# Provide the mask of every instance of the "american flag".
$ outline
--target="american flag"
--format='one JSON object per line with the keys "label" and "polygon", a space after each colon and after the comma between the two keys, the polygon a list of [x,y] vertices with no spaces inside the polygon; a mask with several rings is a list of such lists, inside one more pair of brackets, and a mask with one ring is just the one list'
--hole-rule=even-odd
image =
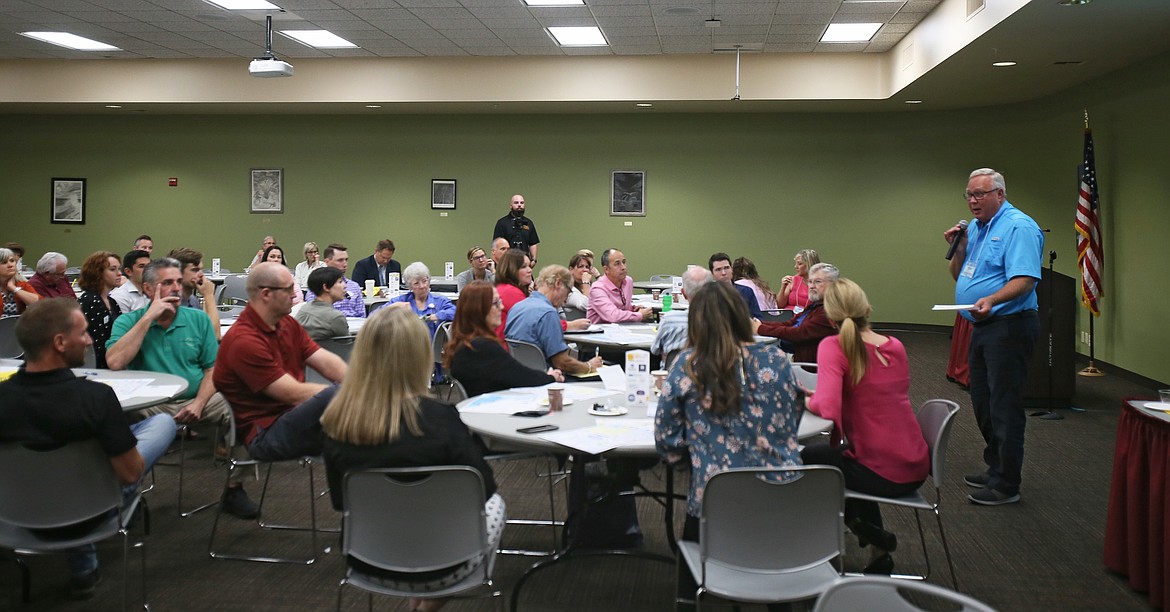
{"label": "american flag", "polygon": [[1099,212],[1099,198],[1095,171],[1094,152],[1091,130],[1086,128],[1084,142],[1084,160],[1079,169],[1080,181],[1075,226],[1077,233],[1077,253],[1078,265],[1081,271],[1081,301],[1095,316],[1100,314],[1098,302],[1104,293],[1102,280],[1103,268],[1103,250],[1100,233]]}

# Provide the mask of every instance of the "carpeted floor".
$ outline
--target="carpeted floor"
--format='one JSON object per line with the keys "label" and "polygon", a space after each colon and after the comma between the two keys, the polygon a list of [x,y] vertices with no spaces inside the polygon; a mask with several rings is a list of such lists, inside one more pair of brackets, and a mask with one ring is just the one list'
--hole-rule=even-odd
{"label": "carpeted floor", "polygon": [[[1029,419],[1022,503],[989,509],[968,503],[961,474],[980,469],[981,443],[964,391],[944,379],[949,337],[937,331],[896,331],[911,356],[913,403],[936,397],[957,400],[963,407],[952,433],[943,498],[943,515],[962,591],[1002,610],[1150,610],[1149,602],[1102,566],[1103,535],[1117,415],[1123,396],[1156,396],[1154,390],[1115,374],[1100,378],[1078,378],[1074,406],[1085,411],[1060,410],[1065,420]],[[311,566],[281,565],[210,559],[206,550],[215,508],[184,519],[176,516],[177,469],[157,467],[157,487],[148,494],[152,531],[147,549],[150,600],[153,610],[207,610],[244,611],[333,609],[342,568],[335,534],[320,534],[320,547],[332,549]],[[569,561],[542,572],[525,584],[519,609],[527,611],[611,610],[672,611],[675,573],[674,565],[634,558],[596,557]],[[64,599],[65,563],[58,557],[29,557],[33,575],[33,610],[115,610],[121,606],[121,546],[112,541],[99,547],[105,579],[95,599],[78,604]],[[530,460],[500,463],[495,471],[511,517],[546,517],[548,510],[544,480],[533,475],[545,468],[543,462]],[[246,553],[308,555],[310,548],[307,533],[260,531],[251,523],[226,517],[220,523],[220,541],[225,549]],[[305,468],[290,464],[276,467],[267,505],[275,520],[308,522]],[[184,504],[190,506],[218,495],[224,473],[210,464],[210,446],[205,441],[189,451]],[[887,527],[899,534],[901,546],[895,556],[898,571],[922,572],[924,564],[911,513],[887,508]],[[646,499],[638,506],[648,552],[668,554],[660,506]],[[509,527],[504,533],[504,547],[549,548],[551,538],[547,527]],[[507,595],[535,558],[501,555],[495,570],[496,585]],[[17,609],[18,574],[12,562],[0,562],[0,609]],[[925,524],[934,571],[930,582],[951,586],[932,519]],[[445,610],[497,610],[503,601],[453,601]],[[855,570],[864,564],[865,555],[848,536],[845,569]],[[316,514],[320,523],[336,527],[339,517],[322,498]],[[343,610],[365,609],[365,597],[352,590],[345,592]],[[407,610],[405,601],[375,597],[375,610]],[[662,480],[662,466],[641,474],[651,488]],[[137,551],[131,551],[132,594],[138,589]],[[260,483],[245,483],[255,499],[259,499]],[[324,487],[324,474],[318,469],[316,486]],[[563,491],[558,491],[558,511],[563,513]]]}

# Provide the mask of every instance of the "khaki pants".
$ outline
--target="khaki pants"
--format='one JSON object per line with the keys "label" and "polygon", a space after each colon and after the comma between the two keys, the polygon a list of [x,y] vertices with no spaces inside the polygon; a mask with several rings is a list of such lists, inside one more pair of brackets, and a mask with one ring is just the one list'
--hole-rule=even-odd
{"label": "khaki pants", "polygon": [[[216,392],[209,399],[198,422],[203,423],[217,423],[227,418],[230,409],[227,401],[220,393]],[[192,399],[167,402],[134,412],[134,417],[145,418],[158,414],[168,414],[173,416],[193,401]]]}

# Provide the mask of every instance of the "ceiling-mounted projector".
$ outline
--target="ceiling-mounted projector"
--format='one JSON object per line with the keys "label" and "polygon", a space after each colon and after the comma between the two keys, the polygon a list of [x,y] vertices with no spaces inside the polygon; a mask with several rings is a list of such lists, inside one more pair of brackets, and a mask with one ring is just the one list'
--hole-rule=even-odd
{"label": "ceiling-mounted projector", "polygon": [[272,52],[272,15],[266,15],[266,29],[265,52],[261,57],[254,58],[249,65],[249,72],[251,76],[263,78],[289,77],[294,75],[294,67],[287,62],[278,59]]}
{"label": "ceiling-mounted projector", "polygon": [[262,78],[287,77],[293,76],[295,67],[287,62],[280,60],[273,56],[253,59],[249,65],[249,75]]}

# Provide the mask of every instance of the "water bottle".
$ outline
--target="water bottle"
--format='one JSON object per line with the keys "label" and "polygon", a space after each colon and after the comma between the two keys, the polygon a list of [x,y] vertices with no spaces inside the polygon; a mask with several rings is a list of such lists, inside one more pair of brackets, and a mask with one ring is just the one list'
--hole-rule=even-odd
{"label": "water bottle", "polygon": [[662,306],[662,312],[665,313],[671,311],[673,299],[671,294],[664,294],[661,296]]}

